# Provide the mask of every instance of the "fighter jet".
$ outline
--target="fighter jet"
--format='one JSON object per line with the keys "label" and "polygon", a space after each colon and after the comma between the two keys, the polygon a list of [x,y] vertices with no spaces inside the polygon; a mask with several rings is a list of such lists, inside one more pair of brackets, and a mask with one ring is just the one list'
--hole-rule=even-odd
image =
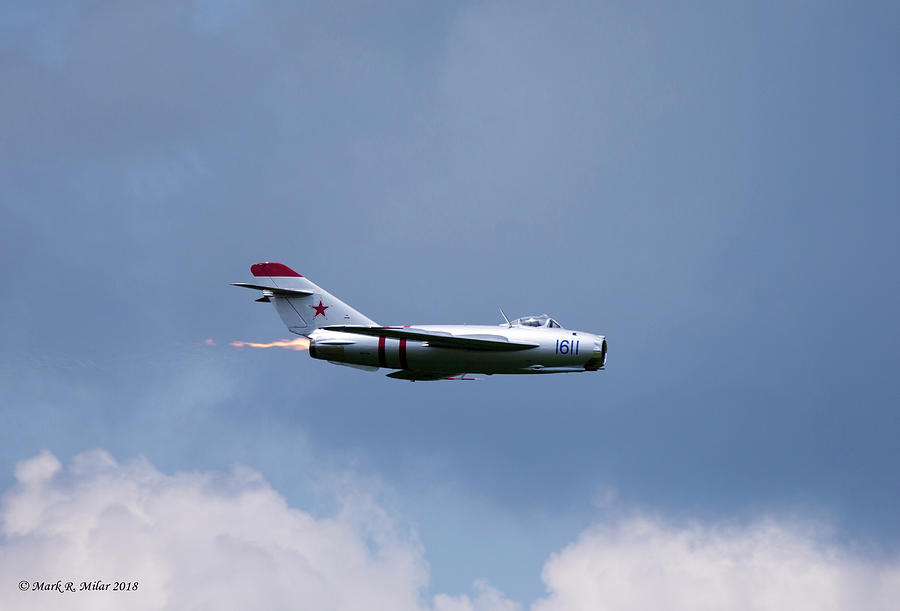
{"label": "fighter jet", "polygon": [[250,266],[255,282],[232,285],[263,291],[257,302],[271,302],[290,332],[308,338],[310,357],[371,372],[383,368],[394,370],[386,375],[390,378],[413,381],[421,380],[468,379],[465,374],[541,374],[595,371],[604,369],[607,359],[607,342],[604,336],[567,329],[545,314],[523,317],[510,321],[500,309],[505,322],[499,325],[425,325],[381,326],[282,263],[264,262]]}

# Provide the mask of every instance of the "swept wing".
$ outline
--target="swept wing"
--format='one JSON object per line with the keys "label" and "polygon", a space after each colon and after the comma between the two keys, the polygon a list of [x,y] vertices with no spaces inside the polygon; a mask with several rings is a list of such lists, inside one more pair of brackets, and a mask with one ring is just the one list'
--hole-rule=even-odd
{"label": "swept wing", "polygon": [[400,327],[368,327],[348,325],[323,326],[324,330],[392,339],[427,342],[429,346],[448,348],[494,351],[511,351],[526,350],[538,347],[538,344],[513,342],[501,335],[484,334],[462,335],[453,335],[447,332],[433,331],[423,329]]}

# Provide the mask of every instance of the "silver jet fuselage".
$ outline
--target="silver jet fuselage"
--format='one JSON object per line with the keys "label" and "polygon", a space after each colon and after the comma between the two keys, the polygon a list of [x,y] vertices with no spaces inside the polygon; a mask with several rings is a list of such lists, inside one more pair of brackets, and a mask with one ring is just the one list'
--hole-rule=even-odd
{"label": "silver jet fuselage", "polygon": [[495,325],[420,325],[413,327],[397,327],[423,331],[453,338],[500,339],[513,343],[534,346],[515,350],[474,349],[434,346],[433,342],[366,336],[322,329],[314,331],[310,336],[310,356],[336,363],[374,368],[387,368],[417,372],[442,372],[448,375],[463,373],[509,374],[557,373],[598,370],[606,363],[606,341],[603,336],[560,328]]}
{"label": "silver jet fuselage", "polygon": [[387,374],[391,378],[409,380],[438,380],[468,373],[501,374],[534,374],[597,371],[606,365],[607,345],[605,336],[566,329],[545,314],[520,318],[502,325],[452,325],[382,326],[282,263],[264,262],[250,266],[254,281],[233,284],[263,292],[256,302],[271,303],[290,332],[309,338],[309,353],[313,358],[367,370],[386,368],[396,370]]}

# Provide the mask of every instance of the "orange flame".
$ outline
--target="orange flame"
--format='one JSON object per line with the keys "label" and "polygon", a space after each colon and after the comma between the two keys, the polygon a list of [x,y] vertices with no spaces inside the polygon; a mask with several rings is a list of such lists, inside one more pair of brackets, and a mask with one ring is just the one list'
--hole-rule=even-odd
{"label": "orange flame", "polygon": [[303,351],[308,349],[310,341],[306,338],[296,338],[291,340],[283,339],[268,343],[263,343],[236,341],[230,342],[230,345],[238,348],[244,347],[261,348],[270,348],[274,347],[290,349],[298,351]]}

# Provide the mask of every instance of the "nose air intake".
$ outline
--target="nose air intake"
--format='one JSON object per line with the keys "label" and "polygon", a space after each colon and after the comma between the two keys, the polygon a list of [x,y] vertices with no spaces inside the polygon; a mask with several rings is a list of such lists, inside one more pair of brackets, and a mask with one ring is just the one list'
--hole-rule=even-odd
{"label": "nose air intake", "polygon": [[593,356],[585,365],[585,369],[591,371],[595,371],[604,367],[606,363],[608,349],[606,340],[604,337],[595,338]]}

